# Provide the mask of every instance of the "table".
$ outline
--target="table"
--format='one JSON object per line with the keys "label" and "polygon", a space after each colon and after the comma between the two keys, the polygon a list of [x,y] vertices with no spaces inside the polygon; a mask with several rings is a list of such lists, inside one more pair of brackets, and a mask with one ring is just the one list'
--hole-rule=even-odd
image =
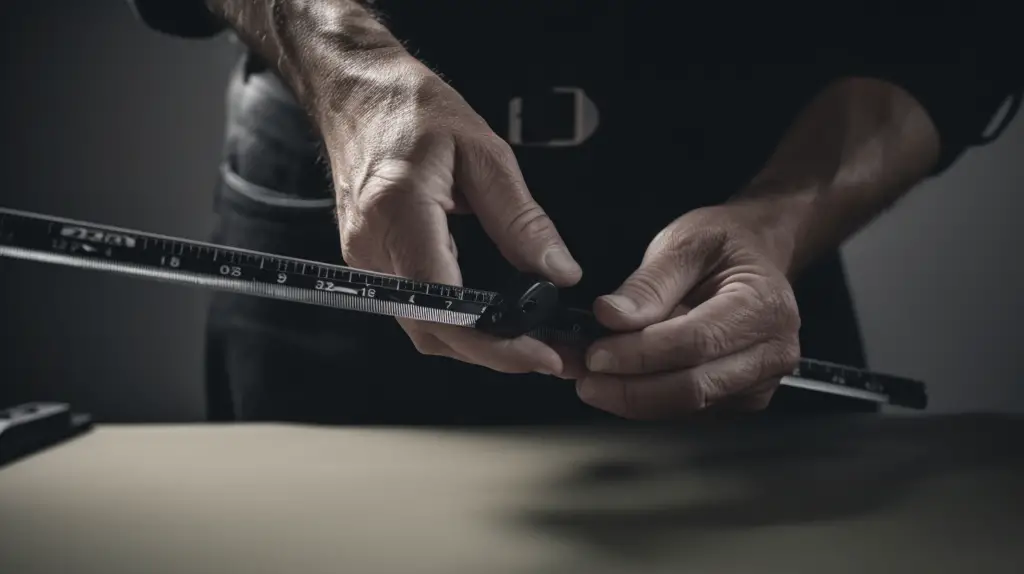
{"label": "table", "polygon": [[999,416],[867,417],[704,426],[542,429],[456,429],[328,428],[277,425],[205,426],[101,426],[87,435],[0,470],[0,573],[24,574],[65,572],[226,574],[385,573],[522,573],[685,572],[708,573],[1022,572],[1024,550],[1024,418]]}

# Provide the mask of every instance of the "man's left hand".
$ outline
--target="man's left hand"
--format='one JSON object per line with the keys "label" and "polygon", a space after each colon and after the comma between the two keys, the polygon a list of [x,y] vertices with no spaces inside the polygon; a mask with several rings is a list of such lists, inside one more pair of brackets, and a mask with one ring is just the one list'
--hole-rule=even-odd
{"label": "man's left hand", "polygon": [[664,419],[685,416],[709,407],[759,411],[766,407],[782,376],[792,373],[800,358],[799,337],[800,320],[795,298],[786,273],[789,238],[762,232],[764,208],[756,201],[697,209],[677,219],[659,234],[650,245],[640,266],[615,293],[597,299],[594,310],[598,321],[616,333],[593,343],[586,353],[587,372],[576,384],[581,399],[594,407],[631,419]]}

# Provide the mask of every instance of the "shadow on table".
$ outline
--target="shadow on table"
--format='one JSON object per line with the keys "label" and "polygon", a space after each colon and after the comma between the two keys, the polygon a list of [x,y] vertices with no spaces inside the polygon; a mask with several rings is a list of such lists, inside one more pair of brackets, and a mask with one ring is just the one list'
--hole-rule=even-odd
{"label": "shadow on table", "polygon": [[[656,432],[637,441],[637,456],[597,460],[540,486],[547,501],[573,500],[569,506],[558,504],[532,509],[519,517],[529,528],[623,556],[649,557],[688,540],[687,532],[703,534],[768,526],[796,525],[883,513],[930,478],[966,471],[1024,469],[1024,417],[951,416],[947,417],[894,419],[860,418],[779,423],[756,423],[723,428],[713,426],[675,431],[673,439]],[[726,483],[740,486],[738,494],[695,502],[692,491],[674,501],[672,483],[699,476],[703,484]],[[643,504],[643,490],[653,484],[668,489],[670,495],[653,506]],[[601,498],[612,496],[627,503],[609,506]],[[643,455],[644,443],[661,454]],[[638,495],[635,507],[628,504],[630,494]]]}

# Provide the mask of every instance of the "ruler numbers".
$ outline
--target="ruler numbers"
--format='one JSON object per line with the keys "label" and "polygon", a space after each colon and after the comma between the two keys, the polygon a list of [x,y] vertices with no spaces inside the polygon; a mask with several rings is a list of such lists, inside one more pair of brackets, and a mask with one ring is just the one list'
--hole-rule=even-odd
{"label": "ruler numbers", "polygon": [[164,240],[155,240],[151,241],[147,239],[142,243],[142,248],[144,252],[155,248],[160,255],[159,260],[159,265],[166,268],[179,269],[183,267],[183,262],[189,257],[196,258],[198,253],[194,246],[189,245],[186,253],[186,246],[184,243]]}
{"label": "ruler numbers", "polygon": [[[81,257],[106,259],[119,266],[139,265],[164,272],[232,281],[252,282],[334,293],[429,308],[479,314],[491,303],[496,295],[488,292],[418,281],[365,271],[212,245],[116,228],[29,215],[0,212],[0,233],[25,246]],[[229,283],[219,283],[223,288],[236,289]],[[295,291],[294,297],[301,299],[305,296]]]}

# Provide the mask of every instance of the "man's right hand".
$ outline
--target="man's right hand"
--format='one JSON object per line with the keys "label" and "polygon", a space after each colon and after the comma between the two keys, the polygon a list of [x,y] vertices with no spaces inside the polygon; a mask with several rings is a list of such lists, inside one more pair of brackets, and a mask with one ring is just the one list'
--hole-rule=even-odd
{"label": "man's right hand", "polygon": [[[326,142],[337,193],[338,217],[343,255],[348,265],[423,281],[462,285],[455,242],[449,233],[447,217],[455,212],[474,214],[506,259],[520,270],[540,274],[561,287],[579,282],[582,272],[543,209],[531,197],[510,146],[498,137],[458,93],[422,64],[404,52],[389,51],[377,57],[360,81],[348,84],[344,101],[330,102],[329,109],[318,112],[320,127]],[[501,340],[470,329],[409,320],[399,321],[420,353],[449,357],[508,373],[539,372],[557,375],[564,371],[560,355],[546,345],[529,337]]]}
{"label": "man's right hand", "polygon": [[[454,90],[404,49],[401,44],[358,0],[276,0],[272,2],[241,2],[234,0],[204,0],[209,8],[232,26],[242,40],[277,68],[313,117],[326,145],[336,189],[342,251],[348,265],[424,281],[462,285],[456,250],[446,219],[454,212],[473,213],[504,256],[519,270],[541,275],[564,287],[579,282],[582,272],[542,208],[531,198],[511,149]],[[400,322],[420,353],[446,356],[505,372],[562,374],[564,365],[558,353],[543,343],[527,337],[502,341],[471,329],[404,320]]]}

